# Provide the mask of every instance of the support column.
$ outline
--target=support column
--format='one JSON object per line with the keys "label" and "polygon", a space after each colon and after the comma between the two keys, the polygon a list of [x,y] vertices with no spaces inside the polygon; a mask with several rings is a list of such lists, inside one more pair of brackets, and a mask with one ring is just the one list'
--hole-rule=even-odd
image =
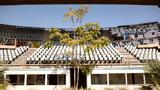
{"label": "support column", "polygon": [[91,74],[88,74],[87,77],[87,88],[91,88]]}
{"label": "support column", "polygon": [[6,75],[7,76],[5,72],[4,74],[4,79],[6,79]]}
{"label": "support column", "polygon": [[24,83],[25,87],[27,84],[27,74],[25,74]]}
{"label": "support column", "polygon": [[66,78],[66,85],[69,89],[71,84],[70,79],[70,70],[68,69],[66,69],[66,74],[65,72]]}
{"label": "support column", "polygon": [[107,84],[109,87],[109,73],[107,73]]}
{"label": "support column", "polygon": [[125,80],[126,85],[127,87],[128,83],[127,73],[125,73]]}
{"label": "support column", "polygon": [[47,75],[49,74],[45,74],[45,85],[47,85],[48,81],[48,76]]}
{"label": "support column", "polygon": [[143,78],[144,84],[146,84],[145,75],[146,74],[143,74]]}

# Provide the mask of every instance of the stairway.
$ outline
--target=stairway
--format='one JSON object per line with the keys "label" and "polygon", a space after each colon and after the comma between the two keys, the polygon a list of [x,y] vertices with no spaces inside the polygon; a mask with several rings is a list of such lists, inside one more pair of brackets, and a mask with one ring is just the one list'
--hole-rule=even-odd
{"label": "stairway", "polygon": [[33,54],[32,53],[37,49],[33,48],[30,48],[20,56],[17,58],[16,58],[14,62],[11,63],[13,64],[26,64],[26,61],[29,56]]}
{"label": "stairway", "polygon": [[123,47],[120,47],[116,48],[123,57],[124,61],[124,63],[140,63],[139,60],[138,60],[132,55]]}

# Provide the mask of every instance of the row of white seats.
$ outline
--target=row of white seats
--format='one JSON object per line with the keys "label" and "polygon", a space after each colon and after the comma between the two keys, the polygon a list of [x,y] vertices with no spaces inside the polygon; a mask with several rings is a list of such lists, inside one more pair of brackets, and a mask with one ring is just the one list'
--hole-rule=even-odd
{"label": "row of white seats", "polygon": [[87,47],[86,45],[82,46],[78,45],[75,47],[70,47],[65,45],[61,45],[57,44],[58,45],[55,45],[51,48],[44,48],[44,46],[42,46],[35,51],[30,57],[31,58],[27,58],[27,61],[33,61],[31,62],[36,61],[36,62],[41,61],[46,61],[63,60],[71,60],[75,59],[80,60],[109,60],[109,61],[113,60],[118,61],[122,60],[122,55],[116,50],[112,44],[96,49],[93,51],[87,52],[89,53],[85,52],[85,48]]}
{"label": "row of white seats", "polygon": [[143,62],[143,61],[152,60],[158,60],[159,59],[158,54],[159,54],[158,50],[154,49],[149,48],[151,49],[139,49],[134,46],[126,46],[125,49],[134,56],[138,59]]}
{"label": "row of white seats", "polygon": [[21,46],[19,47],[18,47],[14,49],[0,49],[0,60],[1,60],[5,62],[11,62],[17,58],[17,57],[21,55],[27,50],[28,50],[29,47],[27,46]]}

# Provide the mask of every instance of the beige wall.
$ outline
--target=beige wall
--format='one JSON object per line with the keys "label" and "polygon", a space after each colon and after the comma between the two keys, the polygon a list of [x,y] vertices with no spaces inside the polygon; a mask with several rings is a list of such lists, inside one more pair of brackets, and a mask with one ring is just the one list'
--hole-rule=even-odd
{"label": "beige wall", "polygon": [[49,30],[45,30],[42,37],[42,41],[45,42],[49,41]]}

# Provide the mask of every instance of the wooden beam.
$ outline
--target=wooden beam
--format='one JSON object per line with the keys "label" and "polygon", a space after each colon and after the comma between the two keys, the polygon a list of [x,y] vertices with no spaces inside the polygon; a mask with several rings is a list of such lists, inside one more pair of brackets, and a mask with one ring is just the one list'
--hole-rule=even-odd
{"label": "wooden beam", "polygon": [[102,65],[104,62],[105,61],[101,61]]}
{"label": "wooden beam", "polygon": [[[79,66],[83,65],[88,66],[112,66],[110,65],[115,66],[126,66],[127,65],[128,67],[128,64],[122,63],[106,63],[100,64],[96,63],[98,64],[93,63],[91,64],[92,63],[88,64],[84,63],[85,64],[79,64]],[[0,66],[7,66],[5,67],[12,66],[10,67],[15,66],[60,66],[58,64],[3,64]],[[132,65],[145,65],[145,63],[137,63],[135,64],[129,64]],[[62,64],[61,66],[72,66],[74,65],[68,64]]]}

